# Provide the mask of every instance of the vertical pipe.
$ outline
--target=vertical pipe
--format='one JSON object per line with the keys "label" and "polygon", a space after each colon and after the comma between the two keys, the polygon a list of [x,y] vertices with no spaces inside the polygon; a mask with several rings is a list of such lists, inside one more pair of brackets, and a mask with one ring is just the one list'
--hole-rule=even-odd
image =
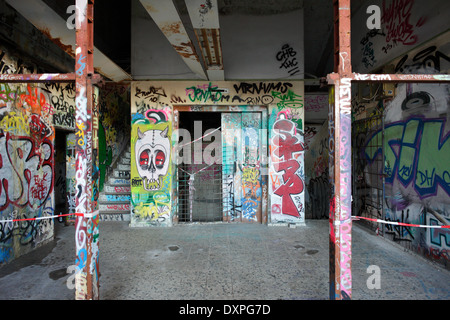
{"label": "vertical pipe", "polygon": [[76,95],[76,170],[76,215],[75,227],[76,259],[77,271],[75,275],[75,299],[80,300],[98,299],[98,271],[97,266],[98,256],[97,243],[93,238],[98,236],[98,215],[94,215],[93,194],[93,176],[92,172],[93,160],[92,122],[93,88],[92,84],[93,66],[93,0],[76,0],[76,46],[75,69]]}
{"label": "vertical pipe", "polygon": [[334,23],[339,28],[335,32],[335,68],[340,78],[334,82],[334,86],[330,91],[329,118],[329,138],[330,156],[329,164],[330,180],[332,184],[330,202],[330,299],[351,299],[352,284],[351,263],[351,232],[352,228],[351,213],[351,127],[351,82],[352,76],[350,34],[350,0],[339,0],[334,2]]}

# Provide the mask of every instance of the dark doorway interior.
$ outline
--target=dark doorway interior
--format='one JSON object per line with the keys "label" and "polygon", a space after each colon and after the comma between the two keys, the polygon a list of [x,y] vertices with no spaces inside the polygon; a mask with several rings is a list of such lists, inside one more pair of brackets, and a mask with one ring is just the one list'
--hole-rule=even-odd
{"label": "dark doorway interior", "polygon": [[56,130],[55,139],[55,144],[54,148],[55,152],[54,183],[55,211],[55,214],[66,214],[67,209],[66,182],[66,131]]}
{"label": "dark doorway interior", "polygon": [[[221,112],[180,112],[180,118],[179,126],[180,130],[184,129],[190,133],[190,144],[183,148],[179,155],[183,157],[183,162],[178,165],[178,222],[214,222],[223,220],[222,203],[222,167],[221,162],[213,161],[214,157],[221,156],[217,153],[221,147],[221,135],[220,130],[208,135],[213,129],[218,129],[221,125]],[[189,140],[183,140],[180,145],[184,145]]]}

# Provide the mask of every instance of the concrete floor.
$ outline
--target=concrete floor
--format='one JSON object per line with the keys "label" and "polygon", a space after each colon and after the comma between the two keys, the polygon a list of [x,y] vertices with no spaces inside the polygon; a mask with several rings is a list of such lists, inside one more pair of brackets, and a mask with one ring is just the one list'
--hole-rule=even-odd
{"label": "concrete floor", "polygon": [[[311,300],[327,300],[329,296],[328,220],[306,220],[306,226],[294,228],[244,224],[177,225],[171,228],[129,228],[127,222],[102,222],[100,226],[100,298],[104,300],[128,300],[151,299],[174,300],[210,300],[214,299],[237,300]],[[450,271],[441,268],[354,224],[352,235],[352,287],[354,300],[412,300],[450,300]],[[14,299],[73,300],[75,292],[67,287],[67,268],[75,263],[74,226],[66,227],[56,222],[56,240],[0,268],[0,299]],[[371,265],[379,266],[381,273],[381,289],[369,289],[366,283],[369,276],[366,269]]]}

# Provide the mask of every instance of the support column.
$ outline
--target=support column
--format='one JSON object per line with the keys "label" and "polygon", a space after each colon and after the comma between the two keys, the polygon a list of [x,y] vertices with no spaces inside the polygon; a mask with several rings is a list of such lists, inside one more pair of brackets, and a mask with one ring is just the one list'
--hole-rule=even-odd
{"label": "support column", "polygon": [[98,248],[98,228],[99,216],[96,206],[93,173],[94,158],[93,149],[93,115],[93,78],[94,74],[93,61],[93,0],[76,0],[76,52],[75,63],[76,101],[76,211],[75,233],[76,253],[75,295],[76,300],[90,300],[99,298]]}
{"label": "support column", "polygon": [[351,258],[352,251],[351,240],[352,223],[351,218],[351,110],[351,82],[352,78],[350,32],[350,0],[334,0],[334,10],[335,34],[335,71],[338,75],[329,93],[329,113],[328,117],[329,133],[329,171],[331,187],[329,221],[330,225],[330,239],[329,243],[330,257],[330,299],[351,299],[352,287]]}

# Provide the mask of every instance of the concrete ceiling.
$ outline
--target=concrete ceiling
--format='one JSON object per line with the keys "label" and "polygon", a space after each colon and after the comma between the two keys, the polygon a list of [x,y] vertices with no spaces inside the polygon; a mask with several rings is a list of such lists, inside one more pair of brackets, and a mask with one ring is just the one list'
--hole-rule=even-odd
{"label": "concrete ceiling", "polygon": [[[325,76],[332,71],[333,21],[332,0],[216,0],[218,9],[214,13],[218,23],[217,28],[208,27],[208,30],[218,30],[220,39],[221,28],[220,19],[225,19],[234,15],[255,16],[262,17],[267,16],[269,21],[276,24],[277,16],[303,9],[304,23],[304,77],[308,79]],[[176,9],[183,26],[189,31],[197,31],[200,36],[204,33],[203,29],[199,29],[195,18],[187,9],[186,3],[193,3],[197,5],[201,0],[172,0],[157,1],[147,0],[131,0],[127,1],[95,0],[94,44],[97,49],[102,52],[119,74],[131,74],[131,2],[133,1],[150,4],[158,4],[170,2]],[[223,79],[223,65],[220,60],[210,62],[210,67],[202,56],[202,49],[196,38],[191,36],[192,45],[188,43],[192,48],[198,48],[196,57],[189,53],[192,58],[200,60],[208,79],[213,80]],[[75,0],[32,0],[46,5],[64,20],[68,18],[67,8],[75,3]],[[167,18],[167,13],[152,14],[151,10],[147,10],[150,18],[158,24],[158,18]],[[27,3],[31,0],[6,0],[14,7],[19,7],[21,2]],[[186,59],[186,47],[178,49],[179,59]],[[57,24],[52,21],[44,21],[49,30],[56,28]],[[172,40],[166,33],[167,39],[177,51],[176,41],[182,41],[178,39]],[[28,15],[27,19],[36,26],[36,20],[42,20]],[[228,50],[215,51],[219,56]],[[46,19],[55,19],[53,15],[47,15]],[[210,0],[202,0],[207,5]],[[214,52],[210,52],[214,61]]]}

